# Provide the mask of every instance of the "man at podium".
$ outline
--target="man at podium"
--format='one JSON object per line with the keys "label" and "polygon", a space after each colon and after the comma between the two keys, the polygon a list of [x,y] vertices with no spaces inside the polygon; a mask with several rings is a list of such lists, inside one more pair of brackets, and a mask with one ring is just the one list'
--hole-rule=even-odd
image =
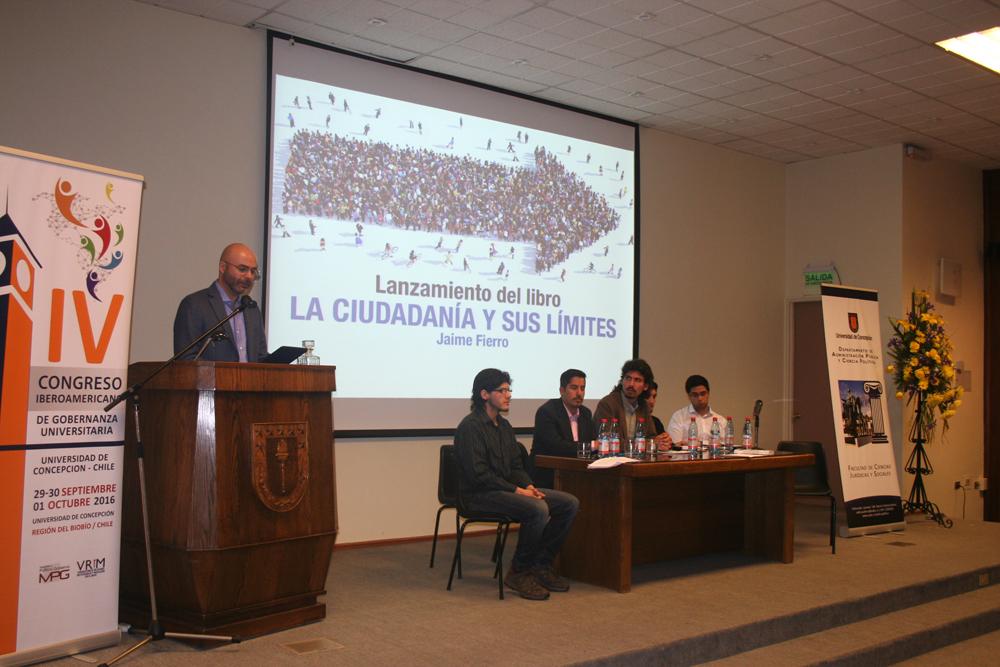
{"label": "man at podium", "polygon": [[[248,296],[260,274],[256,256],[248,246],[240,243],[227,245],[220,256],[217,280],[208,287],[188,295],[179,304],[174,323],[174,353],[178,352],[231,313],[233,309],[239,307],[242,297]],[[180,358],[235,362],[259,361],[268,355],[261,311],[251,299],[250,305],[224,325],[217,334],[210,338],[200,355],[196,347]]]}

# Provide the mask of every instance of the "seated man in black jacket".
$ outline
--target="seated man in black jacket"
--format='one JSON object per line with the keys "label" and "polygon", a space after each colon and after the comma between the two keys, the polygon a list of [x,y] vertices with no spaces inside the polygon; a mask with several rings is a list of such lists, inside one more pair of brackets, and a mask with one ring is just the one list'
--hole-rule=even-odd
{"label": "seated man in black jacket", "polygon": [[[532,463],[536,455],[543,455],[575,457],[579,447],[578,443],[593,441],[596,436],[591,411],[583,405],[586,385],[586,376],[583,371],[576,369],[567,369],[560,377],[559,398],[547,401],[538,408],[535,417],[532,448]],[[554,480],[554,470],[535,467],[533,477],[535,482],[539,487],[552,488]]]}
{"label": "seated man in black jacket", "polygon": [[462,472],[462,490],[469,507],[474,510],[506,514],[520,523],[517,545],[505,583],[526,599],[547,600],[550,591],[568,591],[569,583],[554,572],[553,562],[569,531],[579,507],[577,498],[567,493],[548,489],[536,489],[523,466],[520,446],[515,439],[511,425],[500,413],[509,410],[511,391],[509,374],[497,369],[484,369],[477,374],[473,384],[471,412],[460,422],[455,435],[455,452]]}

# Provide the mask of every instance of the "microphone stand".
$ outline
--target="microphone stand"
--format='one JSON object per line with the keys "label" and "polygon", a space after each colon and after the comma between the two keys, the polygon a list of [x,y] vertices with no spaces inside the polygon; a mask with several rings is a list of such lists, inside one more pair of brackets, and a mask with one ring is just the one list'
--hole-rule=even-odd
{"label": "microphone stand", "polygon": [[222,330],[216,330],[210,336],[205,339],[194,358],[195,361],[199,360],[211,343],[220,342],[227,339],[228,335]]}
{"label": "microphone stand", "polygon": [[[234,636],[214,635],[172,632],[167,632],[159,621],[155,589],[152,559],[145,472],[144,471],[144,452],[142,443],[140,423],[140,390],[152,379],[196,346],[205,341],[205,347],[217,333],[225,334],[219,329],[237,315],[253,305],[254,301],[245,295],[240,301],[240,305],[232,310],[226,317],[210,328],[157,368],[145,378],[127,388],[102,409],[108,412],[125,400],[130,400],[133,408],[140,498],[150,603],[150,612],[151,618],[149,627],[146,631],[136,630],[147,635],[143,640],[106,662],[101,663],[99,667],[107,667],[152,642],[168,638],[239,643],[241,638]],[[134,631],[130,627],[129,634]],[[204,351],[204,346],[199,354]]]}
{"label": "microphone stand", "polygon": [[753,412],[754,424],[754,449],[759,449],[759,433],[760,413],[763,406],[762,401],[758,399],[755,403]]}

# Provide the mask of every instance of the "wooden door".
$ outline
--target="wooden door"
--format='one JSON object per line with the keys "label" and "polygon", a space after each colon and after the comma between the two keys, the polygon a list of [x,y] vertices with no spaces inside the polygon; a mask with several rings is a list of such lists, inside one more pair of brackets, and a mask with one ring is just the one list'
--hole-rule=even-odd
{"label": "wooden door", "polygon": [[836,436],[829,389],[829,379],[823,326],[822,303],[819,299],[812,301],[792,302],[792,440],[822,442],[831,487],[838,499],[842,498],[839,477],[836,450]]}

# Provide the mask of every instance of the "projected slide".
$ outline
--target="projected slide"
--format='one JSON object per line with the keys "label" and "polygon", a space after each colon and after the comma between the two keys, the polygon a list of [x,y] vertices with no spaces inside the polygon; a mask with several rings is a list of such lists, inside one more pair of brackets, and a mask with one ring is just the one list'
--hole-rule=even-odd
{"label": "projected slide", "polygon": [[557,395],[558,375],[569,366],[587,371],[595,398],[607,392],[633,348],[634,241],[634,151],[539,129],[285,75],[274,76],[267,311],[271,347],[312,339],[323,362],[337,365],[338,398],[461,399],[459,411],[466,409],[473,374],[492,365],[512,372],[516,399],[543,399]]}

